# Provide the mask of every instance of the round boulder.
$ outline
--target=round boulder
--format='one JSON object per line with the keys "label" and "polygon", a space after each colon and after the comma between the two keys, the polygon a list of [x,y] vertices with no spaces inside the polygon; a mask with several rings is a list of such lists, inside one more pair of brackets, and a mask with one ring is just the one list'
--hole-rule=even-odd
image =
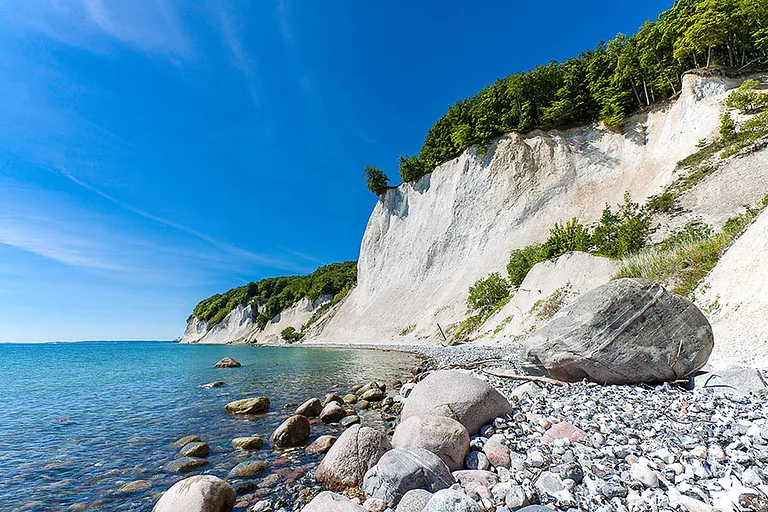
{"label": "round boulder", "polygon": [[306,453],[313,454],[317,454],[324,453],[328,452],[333,445],[337,441],[337,437],[332,435],[322,435],[310,444],[305,450]]}
{"label": "round boulder", "polygon": [[365,400],[369,402],[381,401],[387,396],[386,392],[380,389],[373,388],[367,391],[361,395],[361,400]]}
{"label": "round boulder", "polygon": [[206,459],[191,457],[182,457],[172,461],[165,466],[165,469],[169,472],[180,473],[184,473],[198,469],[208,464]]}
{"label": "round boulder", "polygon": [[546,371],[554,378],[565,381],[579,381],[585,378],[602,384],[627,384],[654,383],[677,380],[687,377],[704,366],[713,348],[713,335],[711,327],[703,313],[687,299],[670,292],[658,284],[642,279],[625,279],[612,281],[586,293],[560,311],[545,325],[524,342],[523,357],[530,364]]}
{"label": "round boulder", "polygon": [[210,447],[208,443],[202,442],[192,442],[185,445],[180,451],[180,455],[187,457],[199,457],[203,458],[208,456],[210,452]]}
{"label": "round boulder", "polygon": [[258,450],[262,448],[263,444],[263,439],[257,436],[252,436],[248,437],[240,437],[233,439],[231,443],[234,450],[235,449],[254,450]]}
{"label": "round boulder", "polygon": [[484,512],[478,503],[471,499],[467,495],[451,489],[443,489],[434,494],[424,508],[422,512]]}
{"label": "round boulder", "polygon": [[225,410],[233,414],[258,414],[266,412],[270,406],[270,401],[267,397],[263,397],[248,398],[237,400],[226,404]]}
{"label": "round boulder", "polygon": [[295,414],[304,416],[309,418],[316,417],[319,415],[323,408],[322,402],[317,398],[313,398],[308,400],[301,405],[296,409]]}
{"label": "round boulder", "polygon": [[175,445],[180,448],[184,447],[187,444],[193,442],[200,442],[201,440],[200,436],[194,435],[189,435],[181,438],[174,442]]}
{"label": "round boulder", "polygon": [[433,493],[457,483],[445,463],[435,454],[427,450],[419,448],[408,448],[406,449],[394,449],[384,454],[376,465],[369,470],[364,477],[363,488],[367,496],[383,500],[390,507],[396,506],[405,493],[413,489],[423,489]]}
{"label": "round boulder", "polygon": [[324,407],[325,406],[333,402],[335,402],[341,405],[343,405],[344,402],[342,398],[338,395],[334,393],[330,393],[332,394],[327,394],[322,403]]}
{"label": "round boulder", "polygon": [[236,465],[228,474],[226,478],[249,478],[261,473],[267,469],[267,462],[259,460],[257,461],[245,461]]}
{"label": "round boulder", "polygon": [[470,446],[470,438],[466,428],[459,422],[451,418],[440,416],[411,416],[397,426],[391,444],[396,448],[424,448],[439,456],[452,472],[462,468]]}
{"label": "round boulder", "polygon": [[302,510],[302,512],[367,512],[364,507],[352,501],[344,496],[329,491],[325,491],[320,493],[308,504]]}
{"label": "round boulder", "polygon": [[322,422],[327,423],[335,423],[344,418],[347,414],[346,410],[339,405],[339,403],[332,401],[326,405],[320,413],[319,417]]}
{"label": "round boulder", "polygon": [[355,425],[343,432],[330,449],[318,467],[315,473],[315,479],[323,484],[327,489],[340,491],[350,487],[358,486],[362,483],[365,473],[376,464],[385,452],[392,449],[391,444],[385,434],[374,429]]}
{"label": "round boulder", "polygon": [[214,366],[217,368],[231,368],[240,367],[241,363],[233,358],[225,357],[218,361]]}
{"label": "round boulder", "polygon": [[273,445],[283,448],[299,446],[305,444],[308,440],[310,436],[310,425],[309,421],[305,416],[299,415],[294,415],[284,421],[275,431],[272,436],[271,441]]}
{"label": "round boulder", "polygon": [[470,435],[476,434],[482,426],[491,423],[498,417],[502,417],[513,412],[511,404],[495,389],[486,382],[482,380],[462,372],[442,370],[431,373],[413,388],[402,411],[403,420],[413,416],[442,416],[452,418],[464,425]]}
{"label": "round boulder", "polygon": [[192,477],[179,481],[166,491],[154,507],[152,512],[229,512],[233,509],[236,499],[236,492],[228,483],[214,476],[208,475],[201,475]]}
{"label": "round boulder", "polygon": [[414,489],[405,493],[398,504],[395,512],[422,512],[424,508],[431,498],[434,495],[428,491],[421,489]]}

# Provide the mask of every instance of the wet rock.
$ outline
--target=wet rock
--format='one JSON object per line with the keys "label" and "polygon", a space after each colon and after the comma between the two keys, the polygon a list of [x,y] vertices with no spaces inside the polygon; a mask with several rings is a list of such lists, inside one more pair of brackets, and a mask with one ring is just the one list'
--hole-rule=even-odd
{"label": "wet rock", "polygon": [[319,494],[308,504],[302,510],[302,512],[366,512],[365,508],[360,505],[341,495],[328,491],[324,491]]}
{"label": "wet rock", "polygon": [[183,458],[176,459],[165,465],[165,471],[182,473],[191,471],[207,465],[209,463],[206,459],[190,457],[181,457]]}
{"label": "wet rock", "polygon": [[216,381],[214,382],[213,382],[201,385],[200,387],[204,389],[209,389],[224,386],[226,382],[220,381]]}
{"label": "wet rock", "polygon": [[422,489],[414,489],[405,493],[398,504],[395,512],[422,512],[424,508],[434,494]]}
{"label": "wet rock", "polygon": [[455,419],[465,427],[470,435],[477,433],[482,426],[491,423],[495,418],[514,413],[511,404],[495,389],[486,382],[470,375],[454,371],[438,371],[430,374],[413,389],[402,411],[402,419],[404,420],[412,416],[443,416]]}
{"label": "wet rock", "polygon": [[464,460],[469,450],[469,435],[465,427],[455,419],[439,416],[411,416],[400,423],[396,429],[391,444],[396,448],[424,448],[439,456],[452,472],[463,467]]}
{"label": "wet rock", "polygon": [[348,394],[343,397],[343,402],[346,404],[353,404],[357,403],[358,399],[357,395],[353,394]]}
{"label": "wet rock", "polygon": [[262,397],[247,398],[234,401],[227,404],[226,403],[225,410],[233,414],[258,414],[266,412],[270,406],[270,400],[266,397],[260,396]]}
{"label": "wet rock", "polygon": [[185,445],[180,451],[180,455],[187,457],[195,457],[204,458],[208,456],[210,452],[210,447],[208,443],[202,442],[193,442]]}
{"label": "wet rock", "polygon": [[217,368],[231,368],[240,367],[241,363],[233,358],[225,357],[218,361],[214,366]]}
{"label": "wet rock", "polygon": [[305,402],[296,409],[295,414],[304,416],[310,418],[316,417],[319,415],[323,408],[322,402],[317,398],[311,398]]}
{"label": "wet rock", "polygon": [[341,407],[338,402],[332,401],[325,406],[321,412],[319,416],[321,421],[325,423],[335,423],[344,418],[347,414],[346,410]]}
{"label": "wet rock", "polygon": [[338,395],[339,394],[332,393],[327,395],[326,396],[321,405],[326,406],[331,403],[334,402],[338,404],[343,405],[344,403],[343,398]]}
{"label": "wet rock", "polygon": [[119,488],[118,492],[123,493],[133,493],[143,491],[148,489],[152,487],[152,483],[147,480],[135,480],[137,481],[130,482],[123,485]]}
{"label": "wet rock", "polygon": [[451,489],[444,489],[435,493],[425,507],[422,512],[483,512],[483,509],[473,500],[466,495]]}
{"label": "wet rock", "polygon": [[361,399],[370,402],[380,401],[387,397],[386,392],[379,389],[370,389],[361,395]]}
{"label": "wet rock", "polygon": [[193,442],[198,442],[202,441],[200,437],[196,435],[190,435],[182,437],[173,443],[178,447],[181,448],[185,446],[187,444]]}
{"label": "wet rock", "polygon": [[423,489],[433,492],[446,488],[454,484],[455,480],[445,464],[438,456],[427,450],[416,448],[394,449],[384,454],[375,466],[370,469],[366,474],[363,481],[363,488],[368,496],[381,499],[391,506],[395,506],[406,492],[413,489]]}
{"label": "wet rock", "polygon": [[227,477],[228,479],[237,478],[250,478],[263,472],[267,469],[268,465],[266,461],[259,460],[255,461],[245,461],[237,465],[228,473]]}
{"label": "wet rock", "polygon": [[700,310],[686,299],[671,293],[658,284],[641,279],[618,279],[592,290],[561,310],[545,325],[524,342],[524,356],[527,361],[546,370],[555,378],[566,381],[590,380],[604,384],[654,383],[675,380],[688,376],[704,366],[713,348],[713,336],[711,326]]}
{"label": "wet rock", "polygon": [[376,464],[385,452],[392,449],[391,443],[385,434],[371,428],[354,425],[343,432],[327,453],[315,472],[315,479],[323,484],[329,490],[343,490],[349,487],[359,486],[363,482],[363,478],[367,471]]}
{"label": "wet rock", "polygon": [[282,448],[292,447],[304,445],[309,439],[310,435],[310,425],[309,421],[305,416],[299,415],[294,415],[285,420],[275,431],[271,437],[271,441],[274,446]]}
{"label": "wet rock", "polygon": [[319,437],[306,448],[305,451],[306,453],[315,454],[327,453],[330,449],[337,440],[337,436],[328,435],[324,435]]}
{"label": "wet rock", "polygon": [[339,422],[341,426],[346,428],[356,424],[360,424],[361,420],[359,416],[352,414],[354,415],[347,416],[343,418]]}
{"label": "wet rock", "polygon": [[263,439],[257,436],[253,436],[249,437],[240,437],[233,439],[231,443],[234,450],[235,449],[254,450],[258,450],[262,448],[263,444]]}
{"label": "wet rock", "polygon": [[226,482],[214,476],[208,475],[201,475],[188,478],[176,483],[167,491],[163,495],[154,507],[152,512],[230,512],[234,506],[236,499],[235,490]]}

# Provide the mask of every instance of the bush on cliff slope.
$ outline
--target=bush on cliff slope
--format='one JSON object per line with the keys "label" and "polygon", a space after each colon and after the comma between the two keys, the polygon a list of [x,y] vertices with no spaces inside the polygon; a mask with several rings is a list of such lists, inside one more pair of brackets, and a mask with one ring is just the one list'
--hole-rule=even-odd
{"label": "bush on cliff slope", "polygon": [[647,22],[631,37],[620,34],[611,40],[562,63],[554,62],[501,79],[470,98],[457,102],[429,130],[418,156],[400,157],[400,175],[405,182],[416,180],[440,164],[458,156],[472,146],[486,147],[497,137],[507,132],[559,128],[601,120],[611,126],[620,126],[627,115],[639,108],[673,97],[680,92],[682,72],[694,68],[718,66],[743,69],[749,66],[762,67],[768,62],[768,0],[678,0],[671,9],[662,13],[655,22]]}
{"label": "bush on cliff slope", "polygon": [[238,305],[254,305],[255,320],[258,326],[263,329],[267,322],[286,309],[305,297],[313,302],[324,295],[335,296],[356,283],[357,275],[357,263],[352,261],[342,263],[335,263],[319,268],[309,275],[269,278],[230,290],[222,294],[217,294],[202,301],[196,306],[193,313],[198,319],[206,321],[209,329],[225,318]]}

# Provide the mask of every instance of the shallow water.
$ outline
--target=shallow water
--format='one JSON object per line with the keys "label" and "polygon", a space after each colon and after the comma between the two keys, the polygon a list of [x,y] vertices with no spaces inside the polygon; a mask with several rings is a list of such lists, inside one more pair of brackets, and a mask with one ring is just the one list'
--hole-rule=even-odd
{"label": "shallow water", "polygon": [[[154,342],[93,342],[61,344],[0,344],[0,502],[3,510],[65,510],[74,504],[89,504],[97,510],[149,510],[162,492],[183,476],[166,473],[161,466],[177,457],[178,449],[171,444],[176,438],[195,433],[211,444],[210,464],[199,471],[223,477],[240,461],[254,459],[268,459],[272,471],[280,469],[284,476],[315,462],[299,451],[288,457],[266,444],[263,450],[246,454],[231,450],[231,438],[256,434],[267,440],[272,431],[294,410],[283,405],[322,395],[332,390],[344,391],[366,379],[380,379],[387,383],[404,375],[419,362],[414,355],[393,352],[235,346],[201,346]],[[226,403],[241,397],[268,395],[273,405],[264,417],[248,418],[228,415],[223,408]],[[118,493],[119,486],[138,479],[151,481],[151,488],[133,493]],[[225,355],[239,360],[244,366],[234,369],[214,369],[213,364]],[[314,424],[311,439],[327,433],[338,433],[338,428]],[[219,379],[227,383],[223,388],[201,389],[199,385]],[[362,418],[364,424],[376,423],[376,412]]]}

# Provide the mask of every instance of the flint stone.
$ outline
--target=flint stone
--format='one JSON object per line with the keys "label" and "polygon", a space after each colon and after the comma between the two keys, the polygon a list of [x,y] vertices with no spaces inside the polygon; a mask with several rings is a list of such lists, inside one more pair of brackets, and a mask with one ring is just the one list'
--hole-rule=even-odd
{"label": "flint stone", "polygon": [[341,407],[337,402],[333,401],[325,406],[321,412],[319,416],[321,421],[325,423],[336,423],[347,415],[346,410]]}
{"label": "flint stone", "polygon": [[327,489],[340,491],[350,487],[358,486],[363,482],[363,478],[366,472],[377,463],[384,453],[393,448],[385,434],[371,428],[354,425],[343,432],[327,453],[315,472],[315,479],[323,484]]}
{"label": "flint stone", "polygon": [[267,411],[270,406],[270,401],[267,397],[263,397],[248,398],[237,400],[226,404],[225,410],[233,414],[259,414]]}
{"label": "flint stone", "polygon": [[321,401],[317,398],[313,398],[308,400],[301,405],[296,409],[295,414],[304,416],[309,418],[316,417],[319,415],[323,408]]}
{"label": "flint stone", "polygon": [[484,512],[480,505],[466,495],[451,489],[444,489],[435,493],[425,507],[422,512]]}
{"label": "flint stone", "polygon": [[452,472],[463,467],[464,460],[469,450],[470,440],[469,435],[465,427],[455,419],[439,416],[411,416],[398,425],[392,440],[392,445],[396,448],[406,448],[410,447],[426,449],[439,456]]}
{"label": "flint stone", "polygon": [[219,478],[209,475],[192,476],[178,482],[166,491],[154,507],[153,512],[229,512],[233,509],[237,496],[233,487]]}
{"label": "flint stone", "polygon": [[528,363],[545,370],[554,378],[565,381],[577,381],[587,379],[604,384],[631,384],[664,382],[685,378],[704,366],[713,348],[713,335],[711,327],[703,313],[687,299],[669,292],[658,284],[646,280],[626,278],[612,281],[588,292],[561,310],[545,325],[524,342],[523,357]]}
{"label": "flint stone", "polygon": [[391,506],[395,506],[406,492],[413,489],[424,489],[430,492],[435,492],[453,485],[455,480],[445,464],[438,456],[427,450],[419,448],[392,449],[383,455],[376,465],[367,472],[363,481],[363,488],[368,496],[381,499]]}
{"label": "flint stone", "polygon": [[308,504],[302,510],[302,512],[366,512],[365,508],[342,495],[327,491],[324,491],[319,494]]}
{"label": "flint stone", "polygon": [[241,363],[233,358],[225,357],[218,361],[214,366],[217,368],[231,368],[240,367]]}
{"label": "flint stone", "polygon": [[309,440],[310,434],[310,425],[309,421],[305,416],[299,415],[294,415],[285,420],[275,431],[272,436],[271,441],[275,446],[283,448],[299,446],[304,444]]}
{"label": "flint stone", "polygon": [[421,489],[414,489],[405,493],[396,508],[396,512],[422,512],[424,508],[433,496],[433,494],[428,491]]}
{"label": "flint stone", "polygon": [[497,418],[514,413],[511,404],[495,389],[486,382],[470,375],[455,371],[442,370],[431,373],[412,390],[402,412],[402,419],[405,420],[412,416],[445,416],[456,420],[464,426],[470,435],[476,434],[482,426],[491,423]]}

